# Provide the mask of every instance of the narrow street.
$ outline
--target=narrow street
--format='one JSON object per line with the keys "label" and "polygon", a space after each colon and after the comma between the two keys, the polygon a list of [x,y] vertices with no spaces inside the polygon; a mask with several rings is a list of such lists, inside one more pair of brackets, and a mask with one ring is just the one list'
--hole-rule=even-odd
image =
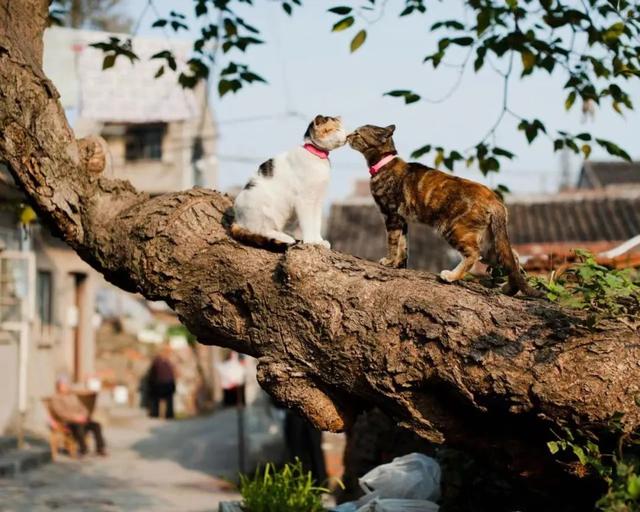
{"label": "narrow street", "polygon": [[0,512],[34,512],[60,510],[65,512],[88,511],[115,511],[192,512],[217,511],[218,502],[237,498],[234,488],[225,480],[237,474],[236,416],[234,410],[223,410],[211,416],[169,422],[146,418],[140,410],[124,410],[118,415],[105,430],[109,451],[107,459],[89,455],[83,460],[75,461],[62,456],[58,461],[13,479],[0,480]]}

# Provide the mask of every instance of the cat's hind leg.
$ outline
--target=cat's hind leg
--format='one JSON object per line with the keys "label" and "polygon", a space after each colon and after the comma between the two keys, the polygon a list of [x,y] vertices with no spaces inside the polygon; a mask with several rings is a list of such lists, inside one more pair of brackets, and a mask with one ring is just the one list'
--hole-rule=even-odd
{"label": "cat's hind leg", "polygon": [[469,235],[456,239],[454,245],[460,252],[462,256],[461,262],[452,270],[443,270],[439,273],[442,280],[450,283],[462,279],[468,271],[470,271],[475,264],[480,258],[480,245],[478,242],[478,236],[474,233],[470,233]]}

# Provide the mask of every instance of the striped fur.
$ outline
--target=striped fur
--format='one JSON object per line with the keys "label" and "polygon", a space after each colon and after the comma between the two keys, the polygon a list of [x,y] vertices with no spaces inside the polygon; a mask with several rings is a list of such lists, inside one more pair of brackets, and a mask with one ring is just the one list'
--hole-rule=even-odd
{"label": "striped fur", "polygon": [[[439,275],[444,281],[453,282],[463,278],[480,258],[490,267],[501,266],[507,271],[509,281],[504,288],[505,293],[514,294],[520,291],[529,296],[541,296],[541,292],[531,288],[522,274],[516,257],[510,245],[507,230],[507,210],[500,198],[490,189],[478,183],[448,174],[414,162],[410,163],[396,157],[380,169],[370,182],[372,194],[384,217],[388,240],[388,255],[379,262],[390,267],[405,267],[407,260],[407,223],[411,220],[431,225],[454,248],[460,252],[462,260],[453,270],[443,270]],[[397,153],[392,136],[396,126],[380,127],[368,125],[359,128],[348,136],[347,140],[350,146],[362,153],[370,166],[380,161],[384,156]]]}

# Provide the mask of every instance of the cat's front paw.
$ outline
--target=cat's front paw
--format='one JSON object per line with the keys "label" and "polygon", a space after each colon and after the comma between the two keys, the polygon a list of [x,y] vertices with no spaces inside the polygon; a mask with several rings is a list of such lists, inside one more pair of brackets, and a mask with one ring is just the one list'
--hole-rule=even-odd
{"label": "cat's front paw", "polygon": [[379,264],[380,264],[387,267],[395,267],[395,261],[392,259],[386,257],[379,259]]}
{"label": "cat's front paw", "polygon": [[304,240],[303,243],[312,245],[316,245],[324,247],[331,250],[331,246],[329,242],[325,240],[321,239],[311,239],[309,240]]}
{"label": "cat's front paw", "polygon": [[442,270],[439,275],[442,280],[450,283],[456,281],[454,272],[447,270]]}

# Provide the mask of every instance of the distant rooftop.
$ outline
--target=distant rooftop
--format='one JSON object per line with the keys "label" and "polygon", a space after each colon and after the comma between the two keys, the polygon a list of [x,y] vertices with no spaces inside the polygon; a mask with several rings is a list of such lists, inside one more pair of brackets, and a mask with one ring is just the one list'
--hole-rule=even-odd
{"label": "distant rooftop", "polygon": [[102,51],[88,46],[92,43],[108,41],[110,35],[125,40],[128,35],[53,27],[45,32],[44,70],[61,94],[61,100],[65,109],[73,109],[78,117],[103,122],[119,122],[138,123],[179,121],[198,117],[199,109],[194,92],[178,86],[176,73],[167,68],[163,76],[154,79],[157,70],[164,61],[149,58],[154,54],[167,49],[174,52],[180,70],[188,58],[191,46],[189,42],[163,39],[135,37],[132,42],[133,50],[141,59],[132,64],[125,56],[118,57],[115,66],[103,71],[102,64],[104,55]]}
{"label": "distant rooftop", "polygon": [[622,190],[616,189],[568,192],[547,196],[512,198],[508,200],[510,238],[514,244],[570,242],[597,242],[601,241],[614,242],[624,241],[640,234],[640,187]]}
{"label": "distant rooftop", "polygon": [[640,162],[610,161],[585,161],[581,171],[578,183],[578,188],[583,189],[590,189],[605,188],[615,186],[624,186],[630,184],[634,184],[640,186]]}

